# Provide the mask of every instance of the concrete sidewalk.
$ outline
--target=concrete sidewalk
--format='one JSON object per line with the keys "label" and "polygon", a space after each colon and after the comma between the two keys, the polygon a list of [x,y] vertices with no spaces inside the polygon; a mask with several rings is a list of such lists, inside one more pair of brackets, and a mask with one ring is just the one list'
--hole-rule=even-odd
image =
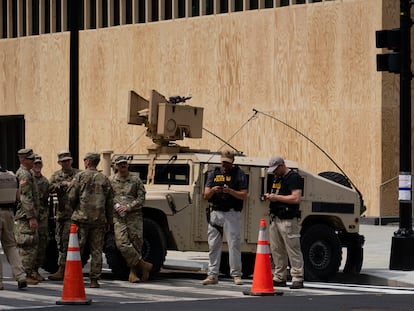
{"label": "concrete sidewalk", "polygon": [[[346,276],[341,273],[338,274],[334,281],[339,282],[359,284],[376,285],[403,287],[414,287],[414,271],[406,271],[390,270],[389,267],[392,239],[394,232],[398,230],[398,225],[382,225],[384,226],[362,224],[360,227],[360,234],[365,235],[364,258],[361,274],[356,276]],[[206,272],[208,264],[208,254],[197,252],[182,252],[168,251],[167,258],[164,267],[166,269],[183,269],[183,267],[195,271]],[[343,260],[344,264],[346,255],[346,249],[344,249]]]}
{"label": "concrete sidewalk", "polygon": [[389,270],[392,238],[398,229],[398,225],[387,225],[383,226],[371,225],[360,225],[360,234],[365,235],[364,258],[361,274],[362,276],[366,275],[373,284],[393,286],[414,287],[414,271]]}
{"label": "concrete sidewalk", "polygon": [[[348,283],[353,284],[380,285],[384,286],[407,287],[414,288],[414,271],[409,271],[389,270],[392,237],[394,236],[394,232],[398,230],[398,225],[382,225],[382,226],[366,224],[360,225],[360,234],[364,235],[365,239],[364,252],[364,259],[362,269],[360,275],[351,276],[338,273],[332,282]],[[166,260],[164,265],[164,269],[184,270],[203,273],[207,273],[208,261],[208,253],[204,252],[188,252],[168,251]],[[11,275],[9,264],[3,264],[3,270],[4,276]],[[6,261],[3,251],[0,243],[0,260]],[[344,248],[342,263],[344,264],[346,256],[346,249]],[[85,271],[90,271],[86,265]],[[340,269],[342,272],[343,265]]]}

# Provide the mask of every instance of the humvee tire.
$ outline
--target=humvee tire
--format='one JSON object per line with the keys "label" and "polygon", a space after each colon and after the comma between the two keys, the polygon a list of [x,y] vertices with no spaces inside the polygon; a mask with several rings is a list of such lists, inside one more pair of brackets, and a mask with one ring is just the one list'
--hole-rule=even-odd
{"label": "humvee tire", "polygon": [[56,272],[58,269],[58,253],[57,244],[55,239],[49,237],[46,249],[46,254],[45,259],[41,267],[43,269],[48,272],[52,274]]}
{"label": "humvee tire", "polygon": [[363,249],[362,247],[354,246],[355,247],[351,246],[347,247],[347,253],[348,253],[345,265],[343,271],[344,273],[349,274],[359,274],[361,270],[363,262]]}
{"label": "humvee tire", "polygon": [[[164,235],[159,225],[154,221],[148,218],[144,218],[143,223],[143,237],[142,256],[144,260],[153,264],[151,275],[159,272],[163,265],[166,255],[166,244]],[[104,251],[109,268],[113,271],[114,277],[123,280],[128,279],[130,269],[122,255],[116,246],[114,233],[111,231],[106,234],[105,240]]]}
{"label": "humvee tire", "polygon": [[342,258],[342,252],[341,243],[335,231],[329,226],[322,224],[317,224],[305,229],[301,239],[301,246],[304,259],[304,265],[305,279],[308,281],[312,281],[327,280],[334,276],[338,272]]}
{"label": "humvee tire", "polygon": [[364,239],[357,235],[347,234],[345,238],[340,238],[344,242],[345,240],[347,247],[347,257],[345,265],[342,273],[351,274],[359,274],[361,270],[363,262],[363,247]]}
{"label": "humvee tire", "polygon": [[143,229],[143,237],[142,256],[144,260],[153,264],[152,275],[160,271],[162,267],[166,257],[167,251],[167,245],[165,236],[160,226],[153,220],[148,218],[144,218]]}
{"label": "humvee tire", "polygon": [[55,206],[54,205],[54,196],[50,195],[49,199],[48,224],[48,236],[46,250],[46,255],[43,263],[41,266],[41,268],[50,273],[55,273],[58,269],[58,258],[59,254],[55,237],[55,229],[56,227],[54,213]]}
{"label": "humvee tire", "polygon": [[[343,272],[347,274],[359,274],[361,270],[363,262],[363,241],[360,241],[360,236],[358,235],[347,234],[346,236],[341,236],[342,245],[343,244],[347,246],[347,255],[346,262],[344,267]],[[327,171],[317,174],[322,177],[323,177],[347,187],[352,188],[351,184],[345,176],[341,174],[336,172]],[[360,214],[362,215],[365,210],[362,204]]]}

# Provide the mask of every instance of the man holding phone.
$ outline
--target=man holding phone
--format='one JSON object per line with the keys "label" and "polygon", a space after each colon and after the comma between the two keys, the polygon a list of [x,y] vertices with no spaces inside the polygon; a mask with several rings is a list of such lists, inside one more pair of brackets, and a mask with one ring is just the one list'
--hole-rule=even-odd
{"label": "man holding phone", "polygon": [[223,236],[223,232],[226,235],[229,251],[230,274],[233,278],[235,285],[242,285],[241,243],[241,211],[243,207],[243,201],[247,198],[248,192],[247,178],[243,171],[237,166],[233,166],[234,158],[234,153],[231,151],[224,151],[221,155],[221,166],[209,172],[205,186],[204,199],[208,200],[212,210],[208,227],[209,259],[208,276],[201,284],[206,285],[217,284],[220,265]]}

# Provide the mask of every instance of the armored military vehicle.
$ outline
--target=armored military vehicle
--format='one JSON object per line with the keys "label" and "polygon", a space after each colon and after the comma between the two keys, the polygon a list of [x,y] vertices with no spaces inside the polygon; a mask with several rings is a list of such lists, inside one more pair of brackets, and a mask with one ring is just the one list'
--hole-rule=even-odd
{"label": "armored military vehicle", "polygon": [[[153,273],[159,271],[163,265],[168,250],[191,251],[208,251],[206,210],[209,203],[202,198],[207,172],[220,165],[220,156],[216,153],[205,150],[194,150],[179,145],[173,142],[186,138],[201,138],[202,132],[203,108],[191,106],[184,103],[190,98],[177,96],[167,98],[153,90],[149,101],[131,90],[129,100],[129,108],[128,123],[147,127],[146,135],[151,138],[154,144],[149,146],[146,154],[124,154],[129,160],[130,171],[138,172],[145,185],[147,192],[145,204],[143,208],[144,222],[144,237],[143,254],[145,260],[154,263]],[[297,163],[286,160],[286,166],[297,171],[303,179],[304,185],[300,206],[302,231],[301,236],[305,267],[305,280],[327,280],[338,272],[342,261],[342,249],[347,248],[343,273],[359,273],[362,267],[364,238],[359,233],[360,212],[364,209],[362,196],[352,185],[344,175],[334,172],[326,172],[315,174],[301,168]],[[253,272],[256,246],[261,218],[268,218],[268,203],[261,200],[263,193],[270,192],[273,176],[267,174],[268,158],[252,158],[241,154],[235,156],[235,163],[247,174],[249,195],[242,211],[242,256],[243,272],[246,277]],[[107,261],[114,274],[121,278],[126,278],[129,270],[115,245],[113,238],[109,234],[105,248]],[[109,151],[103,153],[104,163],[104,173],[110,176],[114,158],[120,155]],[[221,269],[222,273],[228,273],[228,255],[226,245],[223,246]]]}

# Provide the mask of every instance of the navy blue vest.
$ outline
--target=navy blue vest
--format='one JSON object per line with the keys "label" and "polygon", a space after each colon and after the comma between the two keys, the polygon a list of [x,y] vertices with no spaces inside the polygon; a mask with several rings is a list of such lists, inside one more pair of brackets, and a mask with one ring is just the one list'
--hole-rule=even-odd
{"label": "navy blue vest", "polygon": [[[213,206],[213,210],[228,211],[232,208],[236,211],[241,211],[243,207],[243,200],[238,199],[227,193],[214,193],[209,201]],[[236,166],[232,168],[229,172],[223,173],[220,168],[221,167],[216,167],[214,171],[214,175],[212,187],[217,186],[222,186],[226,185],[231,188],[237,191],[241,191],[239,182],[237,178],[240,168]]]}

